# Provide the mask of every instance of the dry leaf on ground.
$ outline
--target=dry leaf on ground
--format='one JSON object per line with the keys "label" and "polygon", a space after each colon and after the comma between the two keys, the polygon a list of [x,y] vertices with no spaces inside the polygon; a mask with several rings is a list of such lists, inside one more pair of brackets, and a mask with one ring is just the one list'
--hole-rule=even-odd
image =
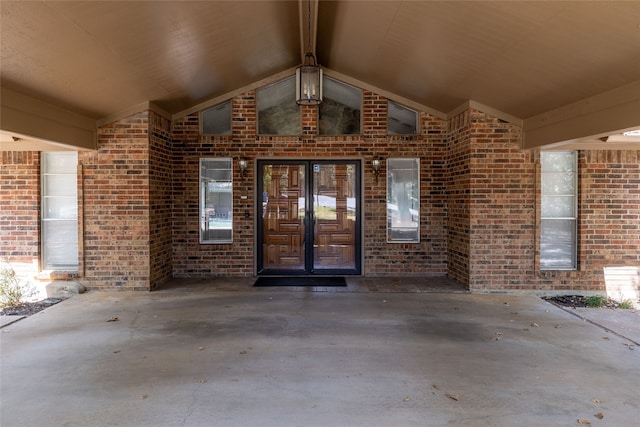
{"label": "dry leaf on ground", "polygon": [[451,399],[457,401],[459,401],[459,395],[455,394],[451,394],[447,393],[446,396]]}
{"label": "dry leaf on ground", "polygon": [[578,424],[583,425],[590,425],[592,424],[588,421],[583,419],[578,419],[577,422]]}
{"label": "dry leaf on ground", "polygon": [[109,319],[108,318],[107,322],[114,322],[119,321],[119,318],[117,317],[113,317]]}
{"label": "dry leaf on ground", "polygon": [[604,414],[601,412],[594,415],[594,416],[599,419],[603,419],[604,418]]}

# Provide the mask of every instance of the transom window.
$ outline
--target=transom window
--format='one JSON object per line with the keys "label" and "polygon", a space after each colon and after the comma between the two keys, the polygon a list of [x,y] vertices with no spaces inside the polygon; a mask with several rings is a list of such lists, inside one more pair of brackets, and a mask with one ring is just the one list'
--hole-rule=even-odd
{"label": "transom window", "polygon": [[387,133],[390,135],[414,135],[418,133],[418,113],[415,111],[389,100],[388,102],[387,125]]}
{"label": "transom window", "polygon": [[227,135],[231,134],[231,101],[227,101],[206,110],[201,113],[201,120],[202,134],[207,135]]}
{"label": "transom window", "polygon": [[268,86],[261,88],[257,90],[258,130],[258,134],[269,135],[297,135],[301,134],[301,111],[295,99],[296,90],[295,85],[295,75]]}
{"label": "transom window", "polygon": [[318,110],[319,118],[319,135],[342,135],[361,134],[361,128],[362,94],[361,90],[352,86],[324,76],[323,83],[323,101],[319,106]]}

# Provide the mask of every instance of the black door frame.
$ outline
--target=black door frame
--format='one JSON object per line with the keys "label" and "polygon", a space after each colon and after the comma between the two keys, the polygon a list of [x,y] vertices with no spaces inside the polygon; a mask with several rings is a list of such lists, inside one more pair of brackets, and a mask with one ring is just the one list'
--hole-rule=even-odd
{"label": "black door frame", "polygon": [[[256,234],[256,263],[258,275],[276,275],[299,276],[317,275],[321,276],[338,275],[362,275],[362,232],[361,228],[362,208],[362,178],[361,173],[362,163],[361,159],[302,159],[258,159],[256,165],[256,222],[255,226]],[[314,259],[314,238],[313,209],[313,164],[355,164],[355,186],[357,194],[355,198],[356,206],[355,239],[354,255],[355,259],[355,269],[313,269]],[[306,190],[304,227],[305,231],[304,241],[305,253],[305,266],[303,270],[291,270],[279,269],[264,270],[262,266],[263,262],[263,234],[264,230],[263,211],[263,167],[270,164],[303,165],[305,169],[305,186]]]}

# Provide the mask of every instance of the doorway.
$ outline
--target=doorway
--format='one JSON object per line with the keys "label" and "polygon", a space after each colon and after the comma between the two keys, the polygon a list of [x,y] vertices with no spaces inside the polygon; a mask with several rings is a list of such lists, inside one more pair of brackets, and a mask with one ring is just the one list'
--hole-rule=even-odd
{"label": "doorway", "polygon": [[326,275],[352,275],[361,273],[360,188],[360,162],[355,160],[260,160],[258,164],[258,194],[262,203],[258,203],[257,226],[258,243],[257,252],[257,274]]}

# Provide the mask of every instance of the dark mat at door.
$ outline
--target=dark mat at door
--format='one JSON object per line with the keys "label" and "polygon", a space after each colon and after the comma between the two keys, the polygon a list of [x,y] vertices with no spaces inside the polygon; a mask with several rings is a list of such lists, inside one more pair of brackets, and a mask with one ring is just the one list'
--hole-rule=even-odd
{"label": "dark mat at door", "polygon": [[345,277],[263,277],[258,278],[254,284],[254,287],[292,286],[333,287],[347,287]]}

